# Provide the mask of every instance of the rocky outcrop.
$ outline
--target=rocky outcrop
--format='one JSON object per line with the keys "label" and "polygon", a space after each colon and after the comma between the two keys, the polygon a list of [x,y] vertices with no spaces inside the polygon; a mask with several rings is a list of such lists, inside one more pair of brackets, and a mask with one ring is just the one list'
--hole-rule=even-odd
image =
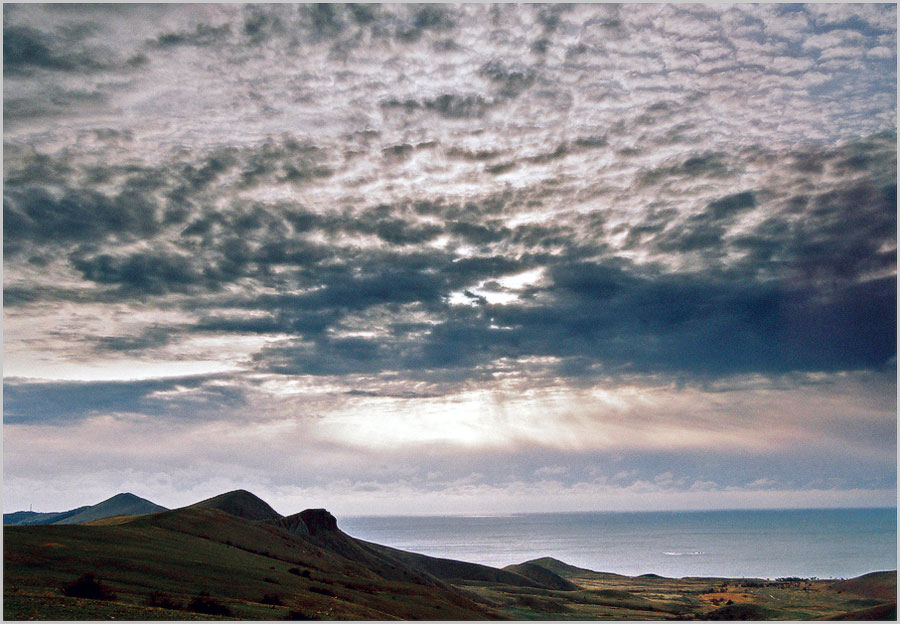
{"label": "rocky outcrop", "polygon": [[299,513],[275,520],[272,522],[277,526],[284,529],[293,534],[303,536],[309,536],[310,533],[305,522]]}
{"label": "rocky outcrop", "polygon": [[331,513],[324,509],[308,509],[297,514],[306,526],[310,535],[315,536],[325,533],[337,531],[337,522],[335,517]]}

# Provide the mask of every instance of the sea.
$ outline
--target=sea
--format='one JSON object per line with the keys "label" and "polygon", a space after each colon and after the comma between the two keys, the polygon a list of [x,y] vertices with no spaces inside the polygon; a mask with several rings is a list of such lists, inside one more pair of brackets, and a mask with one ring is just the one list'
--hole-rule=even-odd
{"label": "sea", "polygon": [[827,579],[850,578],[870,572],[897,569],[897,508],[883,509],[839,509],[560,513],[532,513],[479,516],[368,516],[342,517],[338,526],[353,537],[413,552],[500,567],[548,556],[578,567],[633,576],[650,573],[673,578],[691,576],[761,578],[771,579],[794,577]]}

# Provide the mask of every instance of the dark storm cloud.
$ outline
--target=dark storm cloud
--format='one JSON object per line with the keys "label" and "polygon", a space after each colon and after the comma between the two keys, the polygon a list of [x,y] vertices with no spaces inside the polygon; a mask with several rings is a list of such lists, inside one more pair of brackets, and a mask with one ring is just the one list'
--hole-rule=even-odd
{"label": "dark storm cloud", "polygon": [[[443,293],[443,281],[441,277],[420,269],[395,266],[385,263],[376,269],[358,276],[343,272],[333,272],[324,288],[298,298],[298,302],[302,307],[315,309],[322,308],[361,309],[386,303],[408,303],[413,302],[426,304],[438,301]],[[402,262],[404,258],[397,256],[396,260]],[[408,259],[415,262],[415,258]]]}
{"label": "dark storm cloud", "polygon": [[[792,270],[804,276],[802,289],[782,283],[752,286],[753,275],[645,275],[626,263],[543,261],[550,269],[550,285],[535,290],[528,303],[490,307],[482,298],[479,308],[450,312],[443,300],[447,293],[479,280],[520,271],[534,265],[499,256],[452,261],[449,257],[367,252],[350,261],[368,268],[359,275],[342,264],[320,266],[308,277],[320,287],[309,293],[276,300],[249,300],[247,306],[261,310],[282,309],[279,318],[233,320],[207,318],[192,331],[227,333],[281,333],[318,336],[348,314],[383,305],[427,305],[446,317],[422,337],[380,344],[376,339],[318,339],[314,342],[266,349],[256,357],[261,369],[290,374],[335,374],[453,370],[477,377],[503,357],[554,356],[562,360],[556,374],[573,375],[625,372],[712,376],[751,372],[776,374],[794,370],[833,370],[882,367],[894,354],[896,287],[891,279],[832,289],[826,300],[813,284],[827,274],[845,281],[867,270],[890,267],[895,261],[894,252],[878,251],[890,235],[896,198],[888,187],[879,194],[857,188],[813,199],[823,214],[814,232],[773,227],[772,221],[761,223],[756,241],[751,234],[736,240],[735,245],[769,247],[768,257],[790,257]],[[102,256],[75,265],[90,279],[150,295],[186,291],[211,279],[184,257],[141,256],[118,259]],[[745,192],[711,202],[695,225],[695,231],[715,231],[713,246],[723,244],[715,222],[754,205],[753,195]],[[447,229],[465,240],[487,244],[503,240],[505,232],[450,223]],[[865,205],[870,226],[852,236],[845,236],[846,220],[858,214]],[[140,349],[142,341],[114,340],[107,347]],[[764,254],[755,248],[757,262]]]}
{"label": "dark storm cloud", "polygon": [[158,417],[187,418],[203,417],[213,414],[220,416],[224,410],[239,407],[245,403],[244,390],[227,382],[227,378],[222,376],[192,376],[185,377],[139,381],[108,381],[36,382],[20,379],[5,379],[3,388],[4,420],[7,424],[66,425],[100,414],[117,413],[133,414],[138,413]]}
{"label": "dark storm cloud", "polygon": [[[117,235],[134,238],[146,238],[155,233],[157,228],[154,205],[142,196],[124,193],[111,197],[93,190],[67,189],[58,197],[44,188],[32,186],[17,189],[15,185],[7,185],[4,194],[4,248],[8,253],[16,254],[28,240],[45,244],[57,242],[98,241],[108,236]],[[38,175],[41,171],[35,171],[30,175]]]}
{"label": "dark storm cloud", "polygon": [[[20,149],[13,145],[5,145],[4,150],[7,160],[8,167],[4,175],[4,187],[21,187],[40,182],[46,185],[65,185],[71,177],[75,170],[65,159],[55,158],[45,154],[31,153],[23,156]],[[15,162],[16,158],[20,162]]]}
{"label": "dark storm cloud", "polygon": [[[3,308],[14,308],[18,306],[56,304],[63,302],[81,303],[114,302],[116,298],[107,296],[80,288],[67,288],[40,285],[4,286],[3,291]],[[49,257],[35,256],[29,259],[30,263],[37,266],[46,266],[50,261]]]}
{"label": "dark storm cloud", "polygon": [[4,73],[15,75],[38,69],[67,72],[81,72],[96,71],[110,66],[110,59],[95,50],[72,49],[74,42],[72,37],[64,38],[29,27],[12,25],[4,27],[3,32]]}
{"label": "dark storm cloud", "polygon": [[804,218],[796,222],[771,218],[763,221],[749,231],[730,240],[730,244],[748,254],[741,270],[764,272],[778,266],[786,280],[794,284],[809,284],[824,289],[826,284],[853,281],[863,276],[893,270],[896,265],[896,184],[892,182],[881,186],[870,183],[855,184],[849,187],[809,196],[794,196],[787,203],[788,211],[802,205]]}
{"label": "dark storm cloud", "polygon": [[733,174],[727,169],[725,154],[713,153],[699,153],[683,157],[676,163],[659,167],[643,172],[639,179],[642,184],[652,184],[663,182],[672,177],[686,177],[691,178],[704,176],[720,178]]}
{"label": "dark storm cloud", "polygon": [[323,154],[321,149],[309,143],[302,143],[289,138],[279,142],[269,141],[258,149],[247,151],[244,155],[241,174],[241,183],[245,186],[253,186],[268,181],[290,182],[296,184],[332,175],[332,170],[322,163]]}
{"label": "dark storm cloud", "polygon": [[93,339],[96,351],[105,352],[119,352],[142,351],[159,348],[167,345],[177,339],[176,329],[170,327],[154,326],[146,329],[135,335],[109,336],[101,336]]}
{"label": "dark storm cloud", "polygon": [[[442,266],[438,255],[399,278],[397,289],[351,277],[343,287],[338,281],[298,305],[339,309],[393,302],[408,304],[439,301],[441,294],[480,281],[542,265],[549,269],[544,285],[527,289],[516,304],[490,305],[484,297],[465,291],[476,307],[441,308],[441,321],[406,343],[402,334],[382,350],[373,343],[351,356],[325,342],[295,347],[288,345],[259,353],[258,362],[265,369],[270,355],[279,372],[327,373],[392,371],[419,377],[439,370],[479,377],[505,359],[551,355],[561,362],[553,373],[564,376],[639,373],[700,379],[747,373],[777,375],[792,371],[837,371],[847,369],[880,369],[891,364],[896,342],[896,285],[893,278],[870,278],[895,267],[896,184],[877,185],[876,180],[892,178],[887,162],[871,171],[868,183],[849,179],[845,186],[807,197],[803,219],[793,219],[795,198],[770,206],[754,191],[741,191],[710,200],[700,211],[677,223],[678,212],[662,208],[649,214],[648,221],[626,230],[630,239],[641,240],[645,247],[686,253],[701,250],[716,261],[709,269],[697,272],[668,272],[615,259],[593,260],[589,250],[574,245],[570,227],[520,226],[514,229],[446,219],[445,231],[471,244],[490,245],[520,241],[532,248],[548,240],[563,245],[564,254],[512,260],[509,256],[458,259]],[[736,235],[731,230],[738,218],[760,209],[772,214]],[[419,212],[447,216],[464,214],[457,206],[422,205]],[[404,262],[400,256],[384,260],[385,280],[392,264]],[[725,262],[736,249],[745,254],[743,261]],[[597,241],[592,253],[610,253]],[[705,173],[707,162],[689,165]],[[878,160],[875,149],[866,162]],[[492,214],[482,206],[476,213]],[[843,162],[831,153],[830,161]]]}
{"label": "dark storm cloud", "polygon": [[204,281],[211,286],[217,281],[214,276],[204,276],[194,265],[191,258],[180,255],[146,252],[120,257],[103,254],[87,257],[73,256],[72,264],[85,278],[99,284],[120,286],[124,297],[147,295],[163,295],[170,292],[189,292]]}
{"label": "dark storm cloud", "polygon": [[[681,253],[700,250],[711,250],[715,253],[725,254],[726,248],[723,241],[727,227],[733,219],[742,212],[757,207],[754,193],[749,190],[721,198],[709,203],[703,211],[689,217],[679,227],[671,229],[664,234],[655,237],[652,242],[660,251]],[[638,234],[652,233],[652,228],[644,227]]]}
{"label": "dark storm cloud", "polygon": [[242,306],[246,308],[271,310],[275,313],[262,316],[230,315],[226,317],[211,315],[206,316],[190,327],[190,331],[220,335],[236,334],[240,335],[267,334],[284,334],[314,338],[322,334],[341,319],[344,314],[339,310],[299,310],[296,297],[283,297],[248,299]]}
{"label": "dark storm cloud", "polygon": [[[589,358],[608,371],[714,376],[753,372],[768,374],[797,370],[839,370],[847,368],[880,368],[894,355],[896,332],[896,286],[890,278],[840,290],[823,303],[818,292],[792,291],[761,285],[754,287],[708,277],[662,276],[643,280],[617,267],[581,264],[556,268],[555,275],[558,297],[556,305],[544,307],[495,307],[490,311],[498,324],[510,326],[528,350],[534,354]],[[509,344],[510,336],[504,335],[503,344]]]}
{"label": "dark storm cloud", "polygon": [[290,374],[338,374],[398,371],[417,379],[430,371],[463,370],[465,376],[480,376],[503,358],[514,359],[527,356],[555,356],[563,362],[555,374],[569,376],[644,373],[688,377],[717,377],[745,373],[780,374],[792,371],[833,371],[849,369],[879,369],[889,365],[896,343],[896,285],[891,277],[842,288],[824,302],[817,290],[792,291],[773,286],[748,287],[712,277],[662,276],[642,278],[619,266],[581,263],[554,267],[553,285],[541,294],[553,298],[545,304],[489,306],[447,312],[445,320],[430,329],[425,336],[403,343],[356,339],[348,342],[321,341],[312,345],[282,346],[261,351],[257,360],[266,370]]}
{"label": "dark storm cloud", "polygon": [[299,342],[286,347],[273,347],[264,349],[265,369],[272,372],[294,375],[298,374],[313,375],[343,375],[365,373],[377,373],[383,371],[387,362],[391,361],[396,354],[387,344],[372,339],[356,338],[334,338],[322,336],[311,344]]}

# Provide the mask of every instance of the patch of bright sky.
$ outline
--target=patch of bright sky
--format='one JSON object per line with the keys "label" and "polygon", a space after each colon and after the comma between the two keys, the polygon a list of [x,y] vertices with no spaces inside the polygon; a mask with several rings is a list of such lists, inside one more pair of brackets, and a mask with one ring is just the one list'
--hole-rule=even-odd
{"label": "patch of bright sky", "polygon": [[[538,284],[546,271],[542,266],[535,269],[512,275],[505,276],[492,280],[483,280],[465,290],[479,297],[483,297],[489,304],[502,305],[511,303],[519,300],[519,294],[511,291],[520,291],[526,287]],[[451,305],[476,305],[478,301],[462,291],[455,291],[450,293],[448,300]],[[491,282],[495,282],[508,291],[501,291],[484,287]]]}
{"label": "patch of bright sky", "polygon": [[4,364],[4,376],[34,379],[50,379],[62,381],[134,381],[194,375],[204,375],[239,371],[241,367],[223,361],[219,358],[207,360],[175,361],[152,361],[128,359],[117,360],[101,359],[92,362],[62,361],[56,357],[41,359],[30,350],[11,358],[10,364]]}
{"label": "patch of bright sky", "polygon": [[715,410],[716,406],[696,393],[686,392],[674,397],[659,390],[626,388],[621,389],[574,391],[570,389],[548,389],[517,396],[486,390],[461,393],[450,398],[417,399],[415,410],[404,409],[405,399],[369,398],[353,402],[321,423],[317,432],[327,438],[366,448],[392,448],[437,443],[483,448],[509,448],[524,445],[539,445],[571,450],[738,448],[760,450],[782,446],[798,436],[792,425],[772,423],[762,435],[756,429],[756,423],[742,423],[735,419],[726,422],[719,414],[670,422],[662,416],[664,405],[690,405],[700,412]]}

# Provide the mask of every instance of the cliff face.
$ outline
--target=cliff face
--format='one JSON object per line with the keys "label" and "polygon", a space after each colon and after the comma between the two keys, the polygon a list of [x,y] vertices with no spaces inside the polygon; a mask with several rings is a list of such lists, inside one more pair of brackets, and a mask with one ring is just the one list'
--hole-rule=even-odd
{"label": "cliff face", "polygon": [[307,528],[309,535],[316,536],[325,533],[333,532],[337,531],[337,523],[336,519],[331,513],[324,509],[308,509],[297,514]]}
{"label": "cliff face", "polygon": [[297,514],[293,514],[274,521],[274,524],[296,535],[303,536],[309,536],[310,534],[306,524],[299,513]]}
{"label": "cliff face", "polygon": [[324,509],[308,509],[301,512],[272,521],[276,525],[287,530],[293,534],[310,537],[325,537],[332,534],[340,534],[336,519],[331,513]]}

